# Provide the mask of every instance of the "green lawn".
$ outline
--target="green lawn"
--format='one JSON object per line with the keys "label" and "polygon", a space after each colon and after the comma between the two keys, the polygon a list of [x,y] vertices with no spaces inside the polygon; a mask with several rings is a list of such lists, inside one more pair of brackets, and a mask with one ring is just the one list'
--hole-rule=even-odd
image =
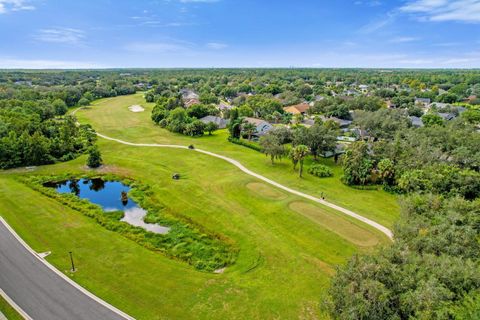
{"label": "green lawn", "polygon": [[0,316],[3,312],[3,314],[8,320],[21,320],[23,319],[9,303],[1,296],[0,297]]}
{"label": "green lawn", "polygon": [[[330,209],[274,188],[245,174],[225,161],[187,150],[131,147],[99,138],[99,146],[106,164],[99,172],[131,177],[152,186],[154,200],[212,231],[230,238],[240,250],[237,262],[222,274],[200,272],[185,263],[167,258],[102,227],[89,218],[33,190],[19,181],[17,176],[30,174],[51,175],[66,173],[81,174],[86,171],[84,156],[70,162],[40,167],[31,172],[20,169],[0,172],[0,213],[32,248],[38,252],[53,251],[47,260],[92,292],[138,319],[327,319],[323,302],[335,265],[342,264],[355,253],[371,251],[377,244],[389,243],[384,235],[368,226]],[[287,161],[272,167],[264,156],[248,149],[227,142],[223,133],[193,140],[195,145],[236,158],[252,169],[296,188],[316,194],[324,190],[329,200],[368,212],[369,205],[378,204],[369,216],[376,217],[373,212],[391,222],[398,212],[394,197],[379,191],[358,191],[341,185],[336,178],[324,180],[312,177],[300,180],[291,172]],[[103,100],[90,109],[77,113],[82,122],[91,122],[98,131],[115,137],[137,142],[163,142],[189,144],[193,139],[171,134],[152,125],[149,120],[149,104],[145,113],[131,113],[126,107],[139,103],[140,95]],[[78,271],[73,275],[69,273],[68,251],[74,251]],[[171,179],[172,172],[179,172],[183,178],[178,181]],[[389,208],[389,213],[382,214],[382,207]],[[345,194],[336,195],[342,189]]]}
{"label": "green lawn", "polygon": [[[224,130],[219,131],[212,136],[206,136],[199,138],[193,138],[173,133],[154,125],[150,119],[150,115],[153,104],[144,102],[142,92],[134,95],[103,99],[96,102],[89,109],[77,111],[77,116],[82,123],[91,123],[98,132],[117,138],[138,143],[193,144],[197,147],[234,158],[250,169],[288,186],[316,196],[325,195],[327,200],[359,213],[388,227],[392,227],[399,215],[399,207],[395,196],[382,190],[362,190],[354,189],[343,184],[340,180],[342,173],[341,167],[334,164],[332,159],[321,159],[322,162],[331,166],[334,172],[334,177],[320,179],[306,173],[303,179],[299,179],[293,171],[290,160],[284,159],[272,166],[269,159],[257,151],[231,143],[227,141],[228,132]],[[145,112],[133,113],[127,107],[134,104],[141,104],[146,108]],[[309,167],[312,160],[308,160],[305,166]]]}

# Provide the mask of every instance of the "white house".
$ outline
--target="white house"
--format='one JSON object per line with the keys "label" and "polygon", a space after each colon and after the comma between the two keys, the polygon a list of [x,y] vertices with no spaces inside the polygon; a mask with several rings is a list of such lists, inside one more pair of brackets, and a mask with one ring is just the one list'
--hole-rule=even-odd
{"label": "white house", "polygon": [[256,118],[247,117],[243,119],[248,123],[254,124],[256,127],[256,136],[262,136],[269,132],[269,131],[273,129],[273,127],[271,124],[264,120]]}

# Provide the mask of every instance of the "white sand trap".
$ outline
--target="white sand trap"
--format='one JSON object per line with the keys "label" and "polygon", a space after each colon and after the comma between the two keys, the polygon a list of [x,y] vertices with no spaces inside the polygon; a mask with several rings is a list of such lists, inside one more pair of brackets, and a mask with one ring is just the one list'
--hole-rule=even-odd
{"label": "white sand trap", "polygon": [[145,110],[142,106],[138,105],[133,105],[127,108],[132,112],[143,112]]}

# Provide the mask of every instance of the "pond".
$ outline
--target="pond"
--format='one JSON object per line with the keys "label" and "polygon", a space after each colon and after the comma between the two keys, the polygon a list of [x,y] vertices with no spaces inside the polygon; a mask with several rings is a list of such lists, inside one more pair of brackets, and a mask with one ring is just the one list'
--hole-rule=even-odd
{"label": "pond", "polygon": [[126,196],[131,187],[117,181],[105,181],[99,178],[94,179],[85,179],[75,180],[75,179],[59,182],[53,182],[45,183],[44,186],[54,188],[60,193],[72,193],[83,199],[88,199],[89,201],[102,207],[104,211],[115,211],[119,210],[124,212],[124,216],[121,221],[126,222],[134,226],[140,227],[148,231],[161,234],[166,234],[171,228],[155,224],[151,224],[145,223],[143,219],[148,212],[142,208],[134,201]]}

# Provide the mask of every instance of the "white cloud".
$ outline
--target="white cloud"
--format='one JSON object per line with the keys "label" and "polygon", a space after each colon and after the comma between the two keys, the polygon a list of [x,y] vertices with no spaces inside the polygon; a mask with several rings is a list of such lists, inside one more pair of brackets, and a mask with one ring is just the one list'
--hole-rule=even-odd
{"label": "white cloud", "polygon": [[480,23],[480,0],[415,0],[407,3],[407,4],[400,8],[400,11],[417,15],[421,20],[432,21],[455,21],[475,23]]}
{"label": "white cloud", "polygon": [[36,8],[31,4],[29,0],[0,0],[0,14],[3,14],[12,11],[33,10]]}
{"label": "white cloud", "polygon": [[44,60],[38,59],[38,60],[1,58],[0,59],[0,69],[85,69],[102,68],[106,68],[107,66],[93,62],[77,61],[53,60]]}
{"label": "white cloud", "polygon": [[396,20],[396,13],[392,12],[388,12],[385,16],[377,20],[374,20],[360,28],[358,32],[362,34],[369,34],[375,32],[392,23]]}
{"label": "white cloud", "polygon": [[85,37],[85,33],[82,30],[70,28],[52,28],[48,29],[42,29],[37,32],[33,37],[38,41],[56,43],[60,43],[74,45],[82,45]]}
{"label": "white cloud", "polygon": [[409,37],[405,36],[403,37],[399,37],[393,38],[388,41],[391,43],[403,43],[412,42],[420,40],[419,38],[415,37]]}
{"label": "white cloud", "polygon": [[229,46],[223,43],[214,42],[210,42],[206,44],[207,47],[211,49],[218,50],[224,49],[225,48]]}

